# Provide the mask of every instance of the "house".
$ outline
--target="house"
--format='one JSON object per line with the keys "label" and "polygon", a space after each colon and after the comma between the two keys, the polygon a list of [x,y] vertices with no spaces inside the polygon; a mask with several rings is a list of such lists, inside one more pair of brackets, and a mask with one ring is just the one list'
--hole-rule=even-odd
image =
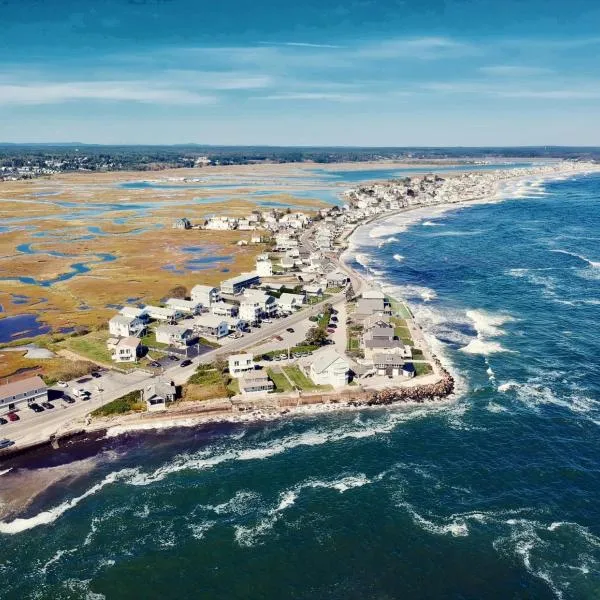
{"label": "house", "polygon": [[111,359],[116,362],[135,362],[140,354],[142,346],[138,337],[129,336],[124,338],[109,338],[107,341],[107,347],[111,354]]}
{"label": "house", "polygon": [[306,285],[302,288],[307,297],[321,297],[323,294],[323,287],[317,284],[313,284],[311,285]]}
{"label": "house", "polygon": [[413,363],[408,362],[407,361],[402,368],[402,375],[405,377],[411,378],[416,376],[416,370]]}
{"label": "house", "polygon": [[148,319],[148,314],[146,308],[142,308],[131,306],[124,306],[119,312],[122,316],[131,317],[137,318],[146,323]]}
{"label": "house", "polygon": [[229,372],[232,377],[238,378],[250,371],[254,371],[254,362],[252,354],[244,353],[246,354],[237,354],[229,356],[228,363]]}
{"label": "house", "polygon": [[259,277],[271,277],[273,274],[273,263],[269,258],[267,254],[262,254],[257,257],[256,262],[256,272]]}
{"label": "house", "polygon": [[256,371],[251,373],[243,375],[239,378],[239,384],[240,392],[244,395],[260,395],[272,392],[275,387],[273,383],[265,373],[260,371]]}
{"label": "house", "polygon": [[48,389],[41,377],[37,376],[30,377],[0,385],[0,411],[6,410],[10,411],[14,409],[19,405],[28,404],[35,402],[44,402],[48,400]]}
{"label": "house", "polygon": [[404,360],[400,355],[392,353],[376,353],[373,357],[373,364],[379,375],[386,375],[394,377],[399,376],[402,371],[404,364]]}
{"label": "house", "polygon": [[239,312],[239,306],[222,301],[214,304],[211,308],[212,314],[220,316],[228,317],[232,317],[236,316]]}
{"label": "house", "polygon": [[293,312],[301,307],[304,303],[305,299],[303,295],[297,294],[287,293],[283,293],[277,301],[278,306],[280,311],[287,312]]}
{"label": "house", "polygon": [[177,389],[173,382],[169,382],[161,380],[157,380],[143,389],[143,399],[146,403],[148,411],[157,411],[166,410],[166,404],[175,400],[176,398],[176,391]]}
{"label": "house", "polygon": [[108,323],[108,327],[110,335],[117,337],[137,336],[142,332],[145,326],[143,322],[137,317],[130,317],[119,314],[111,318]]}
{"label": "house", "polygon": [[169,298],[165,303],[167,307],[186,314],[201,314],[203,306],[201,302],[176,298]]}
{"label": "house", "polygon": [[179,218],[181,219],[176,219],[173,223],[172,228],[185,230],[190,229],[191,229],[192,226],[190,221],[186,218]]}
{"label": "house", "polygon": [[213,304],[221,301],[221,295],[218,288],[211,286],[198,284],[193,287],[191,291],[191,300],[201,304],[204,307],[210,308]]}
{"label": "house", "polygon": [[173,308],[148,305],[145,309],[148,315],[151,319],[163,321],[171,322],[175,321],[179,319],[183,316],[181,311]]}
{"label": "house", "polygon": [[237,221],[228,217],[214,217],[210,218],[204,227],[206,230],[229,230],[237,228]]}
{"label": "house", "polygon": [[242,332],[246,332],[250,330],[250,321],[240,318],[236,316],[222,316],[222,320],[226,322],[229,328],[230,333]]}
{"label": "house", "polygon": [[242,293],[245,289],[260,284],[260,278],[256,272],[250,272],[248,273],[244,273],[236,277],[231,278],[221,282],[221,291],[223,294],[238,295]]}
{"label": "house", "polygon": [[281,258],[280,262],[280,266],[283,270],[288,271],[294,269],[295,265],[295,261],[292,257],[288,256],[285,256]]}
{"label": "house", "polygon": [[389,315],[373,315],[364,319],[363,323],[365,331],[370,330],[375,327],[382,327],[393,328],[392,324],[390,323],[390,319]]}
{"label": "house", "polygon": [[272,317],[278,310],[276,298],[259,290],[245,290],[240,302],[240,317],[247,320],[252,321],[262,317]]}
{"label": "house", "polygon": [[198,316],[194,319],[193,324],[194,330],[200,335],[217,339],[227,336],[229,333],[229,327],[227,322],[223,318],[216,315],[208,314],[205,314]]}
{"label": "house", "polygon": [[160,325],[155,332],[157,342],[160,343],[180,347],[184,347],[192,343],[197,337],[194,333],[193,330],[187,327],[178,325]]}
{"label": "house", "polygon": [[325,348],[312,355],[310,365],[306,373],[315,384],[320,385],[330,385],[335,388],[344,387],[348,382],[348,376],[350,365],[346,358],[341,355],[333,348]]}
{"label": "house", "polygon": [[357,304],[355,312],[355,317],[360,318],[365,318],[375,316],[381,316],[389,314],[389,308],[385,308],[384,300],[380,299],[370,299],[360,298]]}
{"label": "house", "polygon": [[337,270],[325,275],[326,283],[328,288],[335,288],[344,287],[348,283],[349,279],[348,275],[341,271]]}

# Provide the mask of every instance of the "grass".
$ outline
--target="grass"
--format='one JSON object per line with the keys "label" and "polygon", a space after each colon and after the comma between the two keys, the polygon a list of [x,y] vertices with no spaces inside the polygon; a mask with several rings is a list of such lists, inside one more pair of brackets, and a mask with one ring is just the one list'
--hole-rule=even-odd
{"label": "grass", "polygon": [[182,398],[185,401],[202,401],[211,399],[228,397],[234,395],[233,391],[232,382],[229,377],[224,375],[221,371],[216,369],[211,365],[200,365],[184,387]]}
{"label": "grass", "polygon": [[59,344],[61,346],[94,361],[101,362],[112,366],[111,355],[106,345],[109,335],[107,331],[95,331],[83,336],[69,338]]}
{"label": "grass", "polygon": [[272,369],[267,369],[267,373],[269,377],[275,385],[275,391],[278,393],[284,392],[288,392],[292,390],[292,386],[291,385],[283,373],[279,372],[276,372]]}
{"label": "grass", "polygon": [[413,363],[415,368],[416,376],[426,375],[431,373],[434,371],[429,363],[420,363],[416,362],[418,363]]}
{"label": "grass", "polygon": [[411,312],[405,304],[404,302],[399,302],[391,297],[387,297],[387,299],[390,303],[393,312],[400,317],[405,319],[408,318],[412,318]]}
{"label": "grass", "polygon": [[214,341],[211,341],[203,337],[200,337],[199,340],[200,344],[206,346],[214,348],[218,348],[222,345]]}
{"label": "grass", "polygon": [[317,386],[301,371],[299,367],[294,365],[295,366],[291,366],[283,367],[283,370],[290,380],[294,385],[302,390],[311,390],[316,389]]}
{"label": "grass", "polygon": [[141,343],[145,346],[158,349],[164,349],[169,347],[169,344],[161,343],[156,341],[155,332],[147,329],[147,333],[141,339]]}
{"label": "grass", "polygon": [[227,388],[231,395],[232,396],[238,395],[240,392],[239,384],[239,380],[236,378],[231,378],[230,382],[228,383]]}
{"label": "grass", "polygon": [[146,410],[145,403],[141,400],[139,391],[133,391],[95,410],[90,414],[94,417],[97,417],[123,414],[134,411],[137,412],[141,412]]}
{"label": "grass", "polygon": [[25,352],[0,352],[0,377],[3,378],[22,373],[28,373],[31,375],[40,374],[48,386],[52,385],[59,380],[68,380],[78,378],[88,374],[96,367],[93,363],[81,360],[77,360],[73,361],[60,357],[45,359],[33,359],[25,357]]}
{"label": "grass", "polygon": [[[289,349],[291,354],[298,353],[305,353],[312,352],[318,349],[320,347],[316,345],[300,345]],[[281,354],[287,354],[287,347],[286,349],[276,350],[267,352],[260,355],[255,358],[255,360],[261,360],[262,357],[266,357],[273,358]]]}

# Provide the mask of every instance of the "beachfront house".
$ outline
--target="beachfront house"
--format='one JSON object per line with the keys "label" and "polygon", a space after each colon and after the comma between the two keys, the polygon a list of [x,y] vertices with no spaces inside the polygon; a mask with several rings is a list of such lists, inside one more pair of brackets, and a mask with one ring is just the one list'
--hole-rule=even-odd
{"label": "beachfront house", "polygon": [[321,285],[315,284],[306,285],[302,288],[307,297],[320,298],[323,294],[323,289]]}
{"label": "beachfront house", "polygon": [[191,291],[191,300],[200,304],[205,307],[209,308],[214,304],[221,301],[221,296],[220,291],[218,288],[211,286],[198,284],[193,287]]}
{"label": "beachfront house", "polygon": [[247,320],[252,321],[265,317],[268,318],[273,316],[277,311],[277,302],[276,298],[259,290],[246,289],[240,301],[240,317]]}
{"label": "beachfront house", "polygon": [[242,375],[239,379],[239,385],[240,391],[244,396],[263,395],[272,392],[275,387],[273,383],[265,373],[261,371],[254,371],[254,372]]}
{"label": "beachfront house", "polygon": [[187,327],[178,325],[166,325],[164,324],[157,327],[155,333],[157,342],[171,346],[180,347],[185,347],[194,342],[197,337],[194,333],[193,330]]}
{"label": "beachfront house", "polygon": [[380,290],[374,289],[370,289],[365,291],[362,293],[362,298],[367,299],[378,299],[385,300],[385,294]]}
{"label": "beachfront house", "polygon": [[221,291],[223,294],[234,295],[239,295],[246,289],[258,285],[260,282],[260,278],[256,272],[248,272],[221,282]]}
{"label": "beachfront house", "polygon": [[120,337],[137,336],[144,330],[145,324],[137,317],[130,317],[119,314],[114,316],[109,320],[108,325],[109,332],[111,336]]}
{"label": "beachfront house", "polygon": [[340,270],[337,270],[327,274],[325,278],[326,282],[327,288],[342,288],[348,283],[349,279],[348,275]]}
{"label": "beachfront house", "polygon": [[392,353],[375,353],[373,356],[373,365],[379,375],[387,375],[391,377],[396,377],[400,375],[405,362],[403,357],[398,354]]}
{"label": "beachfront house", "polygon": [[225,317],[235,317],[239,313],[239,309],[238,305],[233,304],[222,301],[214,304],[211,308],[212,314]]}
{"label": "beachfront house", "polygon": [[229,328],[229,333],[235,333],[246,332],[250,330],[250,326],[251,324],[249,320],[243,319],[237,316],[222,316],[221,319],[227,323]]}
{"label": "beachfront house", "polygon": [[151,412],[165,410],[168,402],[173,402],[176,398],[176,387],[172,381],[158,380],[153,382],[143,389],[143,400],[146,402],[147,410]]}
{"label": "beachfront house", "polygon": [[187,300],[178,298],[169,298],[165,303],[167,307],[181,312],[181,313],[194,315],[202,313],[203,306],[201,302],[191,300]]}
{"label": "beachfront house", "polygon": [[138,358],[141,352],[142,346],[138,337],[129,336],[124,338],[109,338],[107,341],[107,347],[111,355],[111,359],[116,362],[135,362]]}
{"label": "beachfront house", "polygon": [[253,355],[248,353],[238,354],[229,356],[228,363],[229,372],[232,377],[238,378],[246,373],[254,370],[254,364]]}
{"label": "beachfront house", "polygon": [[390,311],[388,306],[387,308],[383,299],[372,299],[360,298],[357,303],[354,316],[359,319],[364,319],[375,316],[380,317],[385,315],[389,315]]}
{"label": "beachfront house", "polygon": [[350,364],[346,358],[341,355],[333,348],[325,348],[318,351],[312,355],[308,370],[305,366],[305,374],[317,385],[330,385],[335,388],[343,387],[348,383]]}
{"label": "beachfront house", "polygon": [[149,305],[145,307],[145,309],[149,317],[154,320],[169,322],[174,322],[181,318],[183,315],[182,311],[180,310],[168,307],[161,307]]}
{"label": "beachfront house", "polygon": [[123,316],[136,318],[140,320],[144,323],[148,321],[148,314],[146,308],[141,308],[133,306],[124,306],[118,313]]}
{"label": "beachfront house", "polygon": [[262,254],[257,257],[256,262],[256,272],[259,277],[271,277],[273,274],[273,263],[269,258],[267,254]]}
{"label": "beachfront house", "polygon": [[302,307],[304,303],[305,299],[303,295],[298,294],[286,293],[288,292],[280,294],[282,295],[277,299],[277,304],[280,311],[285,312],[294,312]]}
{"label": "beachfront house", "polygon": [[193,319],[193,327],[196,333],[202,336],[217,339],[221,339],[229,334],[229,327],[227,322],[221,317],[211,314],[203,314]]}
{"label": "beachfront house", "polygon": [[0,415],[6,411],[11,411],[22,405],[40,402],[44,402],[48,400],[48,388],[40,376],[34,376],[6,383],[0,385]]}

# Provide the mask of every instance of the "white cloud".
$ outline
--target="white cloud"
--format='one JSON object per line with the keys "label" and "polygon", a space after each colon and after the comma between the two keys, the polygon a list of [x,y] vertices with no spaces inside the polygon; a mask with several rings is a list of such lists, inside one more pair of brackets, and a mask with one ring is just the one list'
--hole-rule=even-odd
{"label": "white cloud", "polygon": [[449,38],[443,37],[422,37],[418,38],[401,38],[383,41],[364,45],[356,50],[355,54],[363,58],[378,59],[409,58],[428,60],[456,57],[479,53],[479,49],[472,45]]}
{"label": "white cloud", "polygon": [[553,71],[547,68],[513,65],[494,65],[480,68],[480,72],[488,75],[499,76],[505,76],[522,77],[540,75],[552,73]]}
{"label": "white cloud", "polygon": [[529,88],[514,84],[510,85],[504,84],[490,84],[483,82],[461,82],[431,82],[420,85],[421,89],[425,91],[443,93],[481,95],[508,98],[563,100],[583,100],[600,98],[600,87],[586,86],[574,81],[569,87],[562,89],[558,88]]}
{"label": "white cloud", "polygon": [[369,96],[364,94],[344,93],[316,92],[286,92],[280,93],[257,97],[261,100],[284,101],[320,101],[343,102],[356,102],[365,100],[369,98]]}

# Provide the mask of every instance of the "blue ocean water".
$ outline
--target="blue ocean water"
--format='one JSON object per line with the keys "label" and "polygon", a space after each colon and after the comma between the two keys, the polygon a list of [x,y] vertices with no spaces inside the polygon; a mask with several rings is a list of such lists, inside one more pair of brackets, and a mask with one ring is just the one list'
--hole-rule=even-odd
{"label": "blue ocean water", "polygon": [[600,423],[600,244],[600,176],[550,182],[514,199],[447,212],[408,225],[400,220],[374,224],[360,234],[354,254],[374,279],[407,296],[432,344],[457,375],[459,392],[452,402],[413,408],[398,407],[310,414],[263,423],[184,427],[109,437],[84,450],[63,449],[43,458],[20,459],[0,481],[31,476],[31,469],[72,469],[72,476],[32,503],[20,520],[0,523],[1,598],[170,598],[493,599],[595,599],[600,597],[600,447],[597,440]]}

